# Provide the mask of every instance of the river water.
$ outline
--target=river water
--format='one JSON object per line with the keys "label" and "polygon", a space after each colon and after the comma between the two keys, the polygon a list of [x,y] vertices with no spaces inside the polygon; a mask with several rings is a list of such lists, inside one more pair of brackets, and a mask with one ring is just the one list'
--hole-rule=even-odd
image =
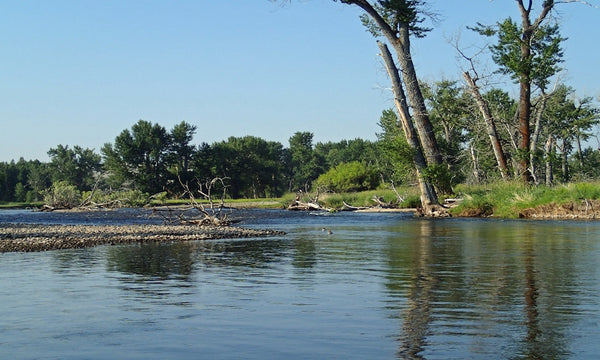
{"label": "river water", "polygon": [[[285,230],[285,236],[267,238],[112,246],[33,253],[0,253],[0,359],[494,359],[597,359],[600,352],[600,222],[556,221],[517,221],[474,219],[419,219],[406,214],[303,213],[268,210],[250,210],[231,214],[242,217],[241,226]],[[153,221],[141,210],[70,214],[33,213],[22,211],[0,211],[1,222],[74,223],[124,223]]]}

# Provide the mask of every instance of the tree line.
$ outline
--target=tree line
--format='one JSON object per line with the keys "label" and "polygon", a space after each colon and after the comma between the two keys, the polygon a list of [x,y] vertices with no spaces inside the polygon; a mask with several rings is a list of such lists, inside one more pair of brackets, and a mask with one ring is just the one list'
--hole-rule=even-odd
{"label": "tree line", "polygon": [[[287,145],[253,136],[233,137],[214,143],[193,143],[197,127],[183,121],[169,130],[159,124],[141,120],[115,137],[114,141],[103,146],[99,152],[79,146],[58,145],[48,151],[50,162],[20,160],[0,163],[0,202],[32,202],[42,200],[55,183],[68,184],[82,193],[94,189],[105,191],[129,189],[148,194],[166,193],[166,197],[177,198],[185,193],[183,184],[196,191],[215,178],[223,178],[230,198],[278,197],[288,192],[321,190],[338,192],[357,191],[403,184],[416,184],[420,175],[439,188],[450,188],[459,183],[478,183],[502,180],[504,176],[498,165],[493,147],[490,143],[484,117],[467,84],[458,81],[444,80],[433,83],[420,83],[442,161],[440,167],[428,167],[419,175],[414,166],[414,149],[409,145],[396,110],[384,109],[379,119],[380,130],[375,141],[359,139],[314,143],[312,132],[297,132],[290,137]],[[591,99],[576,97],[572,88],[560,84],[549,94],[534,98],[534,104],[544,103],[544,113],[534,113],[546,126],[536,130],[536,147],[531,156],[531,176],[539,182],[549,184],[596,179],[600,178],[600,149],[591,147],[595,128],[600,120],[600,112]],[[518,124],[518,101],[498,87],[480,93],[496,123],[497,136],[502,145],[510,178],[520,178],[519,166],[522,156],[517,140]]]}
{"label": "tree line", "polygon": [[358,139],[313,144],[313,134],[309,132],[298,132],[291,136],[287,147],[279,142],[266,140],[256,136],[233,137],[211,144],[205,143],[195,144],[193,140],[197,127],[186,122],[181,122],[169,130],[158,124],[140,120],[129,129],[125,129],[110,143],[106,143],[101,149],[99,154],[94,150],[77,146],[59,145],[49,150],[50,162],[20,160],[0,163],[0,202],[30,202],[41,201],[54,184],[66,184],[81,192],[88,192],[92,190],[113,191],[127,189],[149,194],[166,193],[166,197],[177,198],[183,195],[186,186],[193,190],[201,189],[214,178],[223,178],[227,188],[227,195],[231,198],[279,197],[287,192],[300,190],[309,191],[314,180],[331,168],[343,163],[355,161],[366,167],[374,166],[377,158],[377,144],[373,141]]}

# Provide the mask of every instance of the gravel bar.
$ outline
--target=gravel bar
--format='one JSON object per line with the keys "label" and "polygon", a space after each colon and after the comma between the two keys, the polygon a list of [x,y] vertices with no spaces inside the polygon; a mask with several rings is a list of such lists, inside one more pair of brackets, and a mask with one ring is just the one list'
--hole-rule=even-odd
{"label": "gravel bar", "polygon": [[213,239],[258,237],[284,235],[283,231],[269,230],[259,230],[236,227],[226,227],[183,225],[50,225],[28,224],[0,224],[0,252],[26,252],[89,247],[106,244],[116,245],[114,244],[186,241]]}

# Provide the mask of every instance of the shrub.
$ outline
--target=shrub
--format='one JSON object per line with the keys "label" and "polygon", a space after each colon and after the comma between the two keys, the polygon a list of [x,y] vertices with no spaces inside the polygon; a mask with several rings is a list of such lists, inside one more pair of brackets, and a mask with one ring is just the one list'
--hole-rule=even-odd
{"label": "shrub", "polygon": [[65,181],[58,181],[53,184],[51,188],[46,190],[44,193],[44,203],[48,206],[55,208],[64,208],[68,209],[71,208],[76,207],[80,204],[81,200],[81,194],[74,185],[72,185]]}
{"label": "shrub", "polygon": [[323,188],[335,192],[351,192],[375,189],[379,184],[379,178],[376,170],[372,167],[356,161],[355,162],[341,163],[318,178],[315,183],[319,188]]}

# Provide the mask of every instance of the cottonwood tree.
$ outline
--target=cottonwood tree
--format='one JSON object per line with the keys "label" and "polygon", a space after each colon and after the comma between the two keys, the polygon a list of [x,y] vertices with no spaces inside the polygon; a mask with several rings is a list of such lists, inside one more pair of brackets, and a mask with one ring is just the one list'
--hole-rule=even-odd
{"label": "cottonwood tree", "polygon": [[49,168],[51,176],[53,182],[65,181],[74,186],[81,191],[90,190],[96,181],[95,176],[101,169],[101,156],[95,153],[93,149],[83,148],[75,145],[72,149],[67,146],[59,145],[55,148],[52,148],[47,152],[51,160],[49,164]]}
{"label": "cottonwood tree", "polygon": [[167,177],[167,157],[170,140],[167,130],[158,124],[153,124],[147,121],[141,120],[132,126],[131,131],[127,129],[122,131],[115,139],[115,144],[106,143],[101,150],[105,159],[104,166],[121,183],[132,182],[133,186],[144,192],[155,194],[164,190]]}
{"label": "cottonwood tree", "polygon": [[510,75],[519,85],[519,99],[518,116],[520,140],[519,151],[520,151],[519,172],[524,182],[530,183],[533,179],[530,167],[530,143],[531,139],[530,128],[532,109],[532,85],[537,85],[541,90],[545,89],[550,78],[560,70],[559,65],[562,60],[563,52],[561,48],[561,42],[565,39],[560,36],[557,25],[546,24],[555,5],[561,1],[544,0],[536,17],[533,12],[533,0],[516,0],[520,15],[520,24],[509,18],[493,26],[486,26],[479,24],[473,29],[483,35],[497,37],[497,43],[491,46],[492,58],[499,67],[501,73]]}
{"label": "cottonwood tree", "polygon": [[[387,45],[379,43],[380,53],[384,59],[389,76],[392,80],[396,106],[403,124],[403,128],[409,144],[415,151],[415,156],[414,160],[421,186],[423,211],[427,215],[433,215],[440,210],[437,194],[431,183],[432,180],[445,178],[443,174],[442,158],[433,126],[430,120],[421,88],[419,84],[410,49],[411,37],[424,37],[430,29],[423,26],[425,12],[423,8],[424,2],[419,0],[380,0],[376,1],[356,0],[339,0],[341,3],[358,6],[367,13],[362,18],[363,23],[374,36],[385,38],[394,49],[401,73],[387,50]],[[438,182],[438,189],[444,192],[450,192],[448,185],[443,182]],[[406,87],[406,96],[403,91]]]}

